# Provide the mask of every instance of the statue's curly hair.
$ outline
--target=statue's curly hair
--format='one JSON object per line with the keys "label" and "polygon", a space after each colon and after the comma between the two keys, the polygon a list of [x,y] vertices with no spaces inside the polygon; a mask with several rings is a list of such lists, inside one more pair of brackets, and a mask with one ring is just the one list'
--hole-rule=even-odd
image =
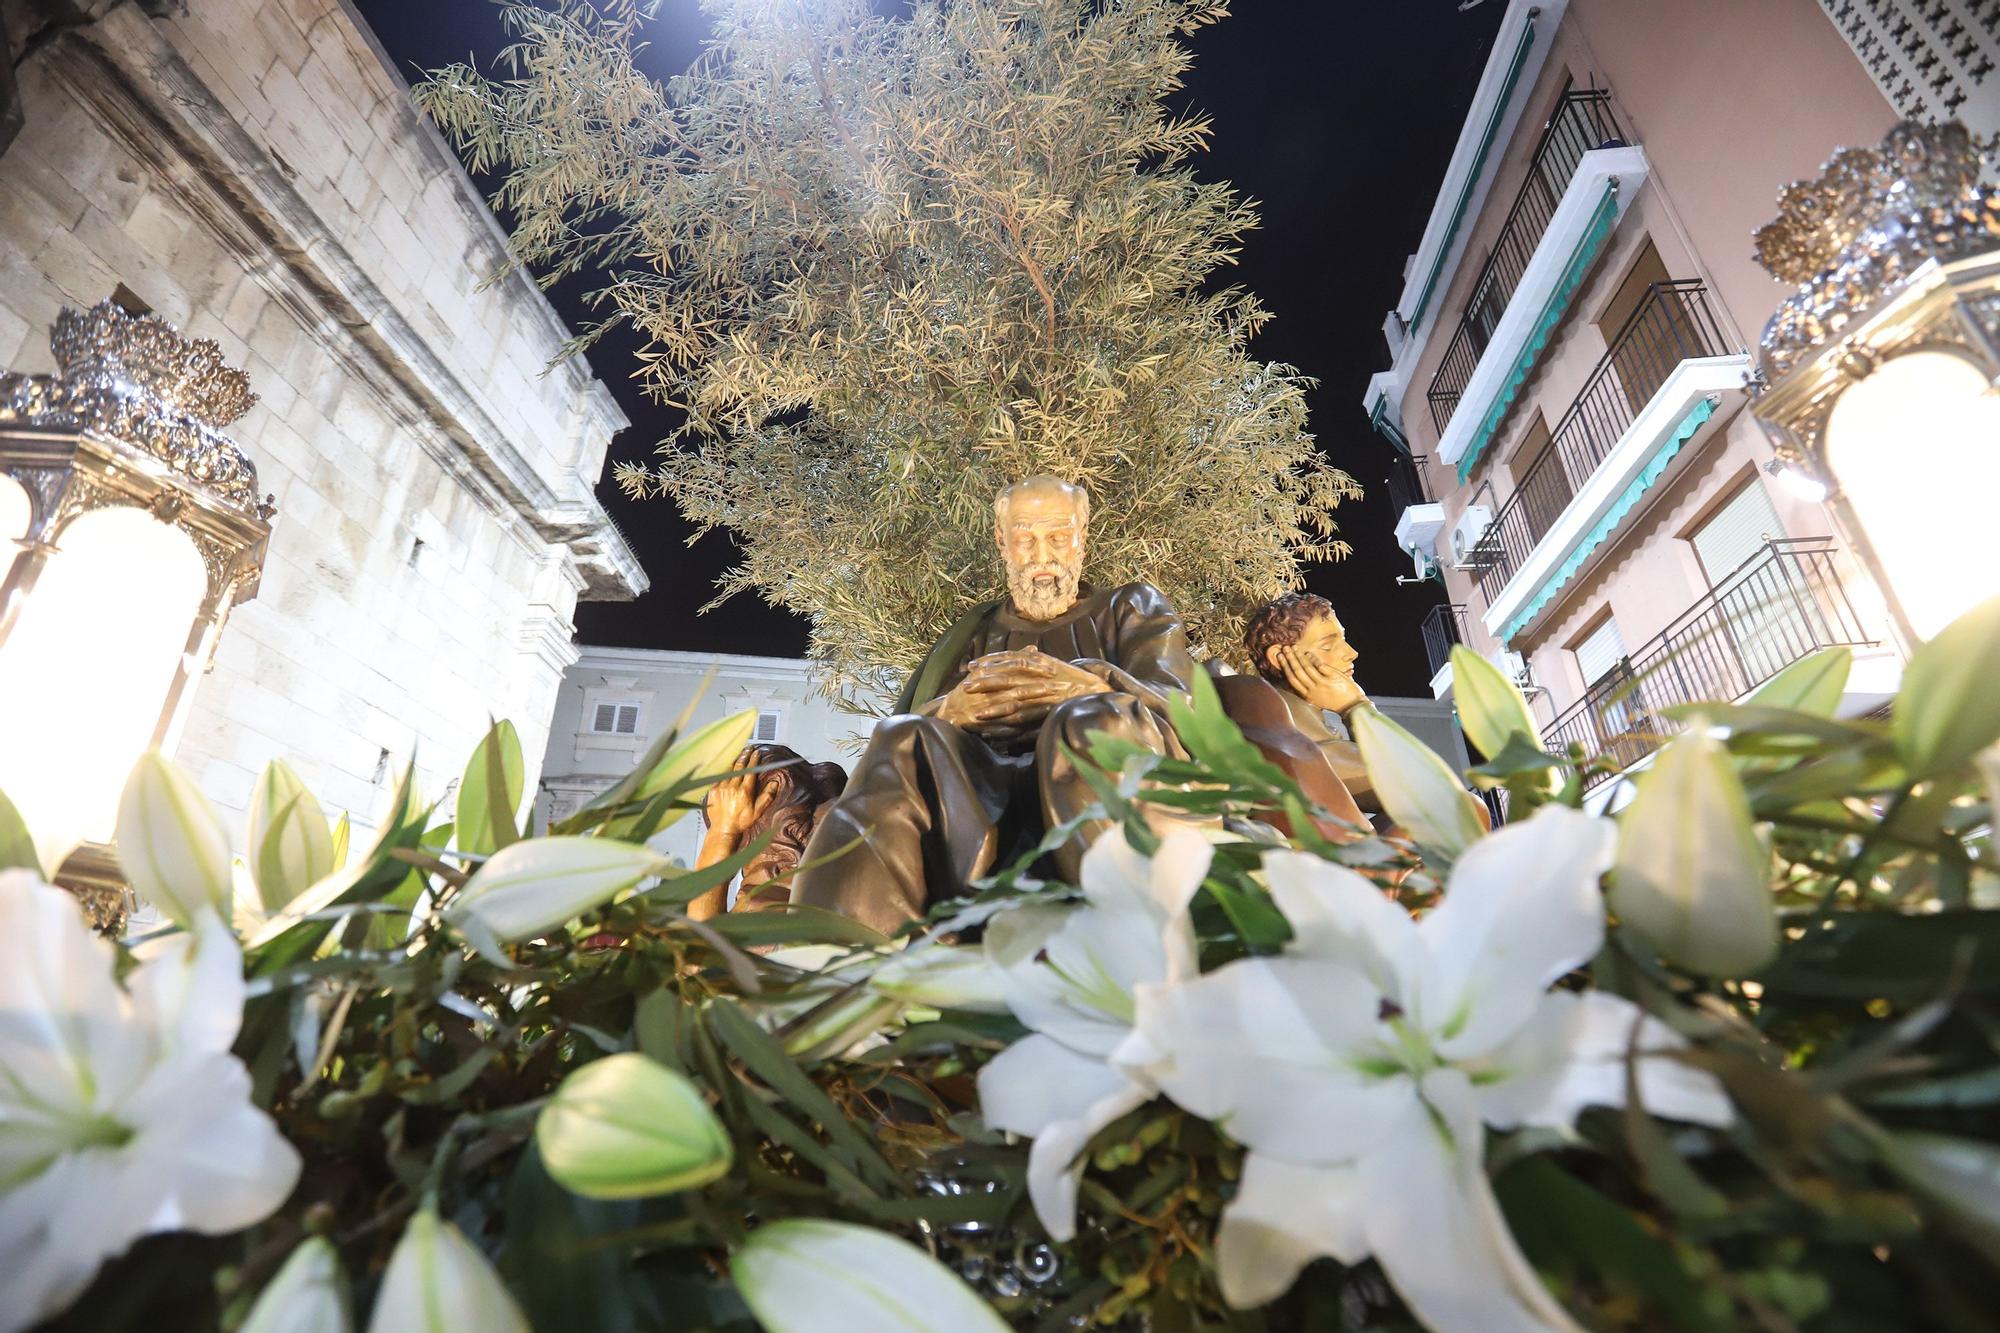
{"label": "statue's curly hair", "polygon": [[1271,681],[1283,681],[1282,673],[1268,662],[1268,650],[1275,646],[1287,646],[1296,643],[1312,620],[1320,616],[1333,614],[1333,607],[1326,598],[1313,593],[1289,593],[1270,601],[1253,613],[1245,628],[1245,646],[1254,670]]}

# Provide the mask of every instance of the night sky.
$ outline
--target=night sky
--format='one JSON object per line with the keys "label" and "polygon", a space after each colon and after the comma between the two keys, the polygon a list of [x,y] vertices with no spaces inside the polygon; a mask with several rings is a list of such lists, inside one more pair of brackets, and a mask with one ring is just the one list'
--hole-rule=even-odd
{"label": "night sky", "polygon": [[[1355,554],[1340,563],[1307,567],[1308,586],[1333,600],[1361,654],[1356,677],[1372,694],[1428,696],[1429,676],[1417,624],[1442,597],[1435,584],[1397,585],[1411,564],[1391,538],[1394,518],[1384,482],[1391,450],[1368,426],[1359,402],[1369,376],[1388,363],[1380,324],[1401,290],[1404,258],[1415,248],[1505,6],[1496,0],[1459,12],[1454,0],[1361,4],[1351,0],[1239,0],[1234,16],[1196,34],[1186,101],[1213,118],[1214,146],[1196,167],[1206,178],[1227,180],[1259,204],[1263,226],[1248,235],[1239,266],[1218,276],[1253,289],[1275,317],[1251,347],[1260,358],[1291,363],[1320,382],[1310,397],[1312,427],[1322,448],[1369,490],[1364,500],[1342,506],[1337,519]],[[599,494],[645,563],[653,588],[634,604],[587,604],[577,609],[578,640],[594,644],[785,655],[804,653],[805,622],[745,595],[701,616],[716,574],[733,561],[733,545],[719,533],[687,546],[691,530],[669,499],[630,503],[607,480]],[[406,76],[471,55],[485,68],[504,40],[490,0],[354,0]],[[637,339],[613,335],[591,352],[591,363],[634,422],[611,446],[613,459],[645,459],[673,426],[668,412],[649,403],[629,378]],[[683,69],[696,54],[703,28],[695,0],[663,0],[649,64],[663,75]],[[558,309],[574,326],[587,320],[579,281],[551,293]]]}

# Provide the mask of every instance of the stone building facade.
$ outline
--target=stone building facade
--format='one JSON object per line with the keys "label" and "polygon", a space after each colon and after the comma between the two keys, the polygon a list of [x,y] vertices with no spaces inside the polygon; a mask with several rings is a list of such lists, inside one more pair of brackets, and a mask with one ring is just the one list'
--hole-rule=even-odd
{"label": "stone building facade", "polygon": [[579,358],[543,373],[569,334],[538,289],[520,273],[485,286],[504,263],[504,238],[479,192],[413,103],[386,55],[345,0],[192,0],[187,6],[130,0],[0,0],[17,91],[12,139],[0,140],[0,365],[26,372],[52,369],[45,334],[61,306],[86,307],[115,293],[219,344],[262,399],[231,431],[254,460],[278,510],[259,597],[236,610],[176,750],[216,804],[238,816],[265,761],[286,756],[325,803],[365,824],[381,812],[400,764],[414,752],[427,793],[441,794],[493,716],[515,720],[531,765],[541,756],[561,674],[574,658],[571,617],[578,599],[631,599],[647,578],[592,492],[623,414]]}

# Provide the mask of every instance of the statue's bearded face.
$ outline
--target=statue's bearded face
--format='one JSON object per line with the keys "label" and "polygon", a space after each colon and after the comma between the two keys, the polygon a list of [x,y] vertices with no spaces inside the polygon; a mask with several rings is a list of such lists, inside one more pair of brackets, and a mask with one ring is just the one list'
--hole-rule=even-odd
{"label": "statue's bearded face", "polygon": [[1007,571],[1010,594],[1014,608],[1021,616],[1034,621],[1051,621],[1068,610],[1076,602],[1085,552],[1085,527],[1076,501],[1058,491],[1027,490],[1012,497],[996,533]]}

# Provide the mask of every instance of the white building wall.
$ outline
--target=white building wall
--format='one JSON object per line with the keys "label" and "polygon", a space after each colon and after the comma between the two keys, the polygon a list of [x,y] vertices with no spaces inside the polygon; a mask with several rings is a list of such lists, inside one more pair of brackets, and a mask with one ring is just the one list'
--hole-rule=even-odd
{"label": "white building wall", "polygon": [[[18,70],[26,127],[0,157],[0,365],[25,372],[53,370],[45,334],[60,306],[90,306],[122,284],[189,335],[215,339],[262,399],[230,432],[252,458],[278,510],[259,597],[235,611],[176,752],[223,810],[239,818],[259,768],[286,756],[325,803],[366,825],[382,811],[398,768],[414,751],[427,793],[441,794],[493,716],[515,720],[531,765],[541,756],[579,597],[631,598],[646,578],[593,495],[610,438],[626,419],[580,360],[542,373],[568,334],[535,286],[519,275],[480,291],[504,259],[504,241],[485,204],[353,12],[339,0],[197,0],[186,15],[152,20],[134,3],[92,5],[96,22],[49,31]],[[15,45],[36,28],[38,5],[0,0]]]}
{"label": "white building wall", "polygon": [[[564,673],[549,728],[535,813],[541,820],[561,819],[626,775],[648,746],[694,702],[687,732],[751,708],[778,714],[775,742],[789,747],[809,761],[851,765],[875,718],[842,712],[815,692],[806,659],[583,646],[575,663]],[[687,817],[661,837],[660,848],[692,865],[702,835],[698,817]],[[632,734],[601,734],[592,729],[597,704],[637,704],[638,717]]]}

